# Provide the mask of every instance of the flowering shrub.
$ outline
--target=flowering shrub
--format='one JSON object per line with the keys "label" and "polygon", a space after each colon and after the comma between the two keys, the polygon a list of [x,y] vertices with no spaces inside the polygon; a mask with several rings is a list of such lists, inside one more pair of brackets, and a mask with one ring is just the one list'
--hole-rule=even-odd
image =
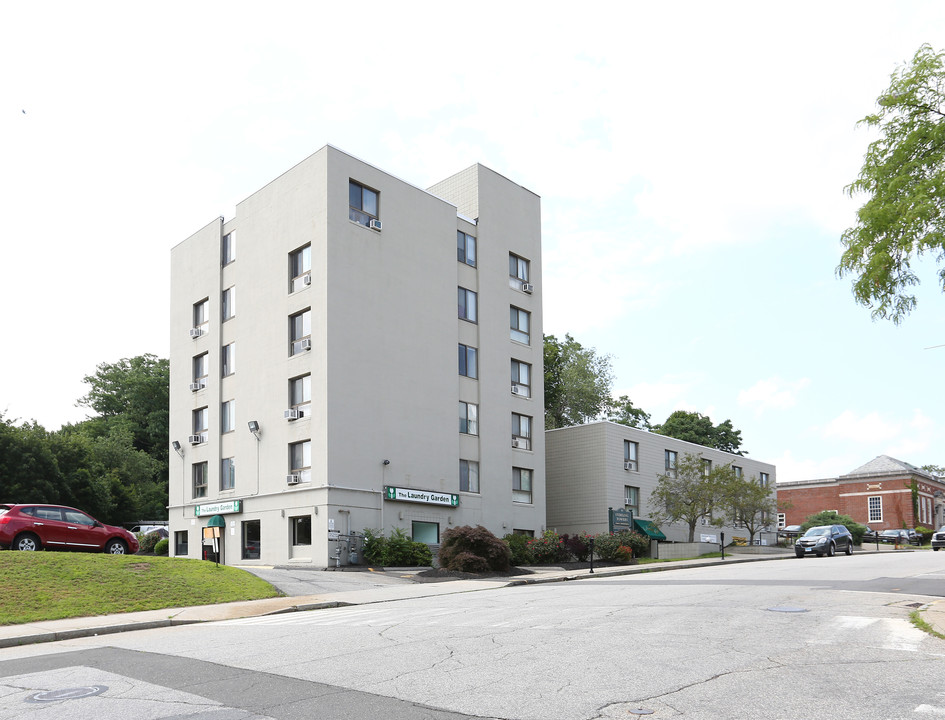
{"label": "flowering shrub", "polygon": [[619,560],[623,562],[628,562],[633,559],[633,552],[632,548],[624,545],[620,545],[617,549],[616,554]]}
{"label": "flowering shrub", "polygon": [[540,537],[529,539],[528,548],[536,564],[548,564],[570,560],[571,554],[562,538],[554,530],[546,530]]}
{"label": "flowering shrub", "polygon": [[590,542],[591,536],[585,532],[578,535],[569,536],[567,533],[561,536],[564,543],[570,554],[579,562],[587,562],[590,552]]}
{"label": "flowering shrub", "polygon": [[[620,562],[625,562],[634,557],[645,557],[648,553],[650,541],[642,534],[630,531],[622,531],[614,534],[603,533],[596,536],[594,545],[595,555],[603,561]],[[630,549],[630,554],[628,558],[621,548]]]}
{"label": "flowering shrub", "polygon": [[529,548],[529,542],[532,538],[530,536],[522,534],[511,533],[504,536],[503,540],[509,548],[511,553],[511,564],[517,566],[530,565],[534,563],[534,559]]}

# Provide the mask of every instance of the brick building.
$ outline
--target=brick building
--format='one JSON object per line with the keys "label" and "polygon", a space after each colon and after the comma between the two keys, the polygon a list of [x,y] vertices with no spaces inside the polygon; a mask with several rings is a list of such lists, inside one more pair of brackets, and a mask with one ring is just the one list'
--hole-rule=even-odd
{"label": "brick building", "polygon": [[[802,524],[808,516],[827,510],[834,510],[876,531],[895,528],[923,526],[934,529],[945,525],[945,480],[905,462],[883,455],[854,470],[837,478],[781,482],[777,484],[778,503],[782,510],[779,514],[779,526]],[[913,504],[913,484],[916,496]]]}

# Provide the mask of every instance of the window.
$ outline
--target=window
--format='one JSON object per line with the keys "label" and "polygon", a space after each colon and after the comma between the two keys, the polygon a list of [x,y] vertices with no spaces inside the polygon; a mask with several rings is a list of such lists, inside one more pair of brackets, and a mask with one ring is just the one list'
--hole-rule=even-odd
{"label": "window", "polygon": [[289,380],[289,404],[291,409],[295,409],[299,411],[299,418],[310,415],[311,397],[311,377],[309,374]]}
{"label": "window", "polygon": [[478,378],[477,349],[460,343],[458,346],[459,370],[459,375],[474,379]]}
{"label": "window", "polygon": [[223,346],[221,350],[221,374],[225,377],[235,373],[235,343],[230,343]]}
{"label": "window", "polygon": [[524,397],[530,397],[530,379],[531,365],[527,363],[512,359],[511,362],[511,387],[513,393]]}
{"label": "window", "polygon": [[530,312],[514,307],[510,307],[510,335],[511,339],[525,344],[529,343]]}
{"label": "window", "polygon": [[474,267],[476,266],[476,238],[461,231],[457,231],[457,251],[458,261]]}
{"label": "window", "polygon": [[513,480],[512,484],[513,490],[513,502],[520,503],[532,503],[532,470],[521,468],[513,468]]}
{"label": "window", "polygon": [[174,536],[175,544],[175,548],[174,552],[175,556],[184,556],[188,555],[188,531],[175,531]]}
{"label": "window", "polygon": [[349,184],[349,219],[365,226],[370,226],[370,219],[378,219],[379,193],[351,180]]}
{"label": "window", "polygon": [[235,316],[235,287],[230,287],[223,291],[222,296],[222,320],[225,321]]}
{"label": "window", "polygon": [[460,433],[474,435],[478,435],[478,406],[474,404],[459,401],[459,429]]}
{"label": "window", "polygon": [[305,516],[289,517],[289,523],[291,530],[291,542],[293,546],[304,546],[311,545],[311,537],[312,525],[311,516]]}
{"label": "window", "polygon": [[235,400],[229,400],[223,402],[221,405],[221,433],[232,432],[235,428]]}
{"label": "window", "polygon": [[712,462],[710,459],[702,458],[703,471],[703,475],[706,479],[711,475],[712,469]]}
{"label": "window", "polygon": [[458,317],[474,323],[477,322],[477,294],[470,290],[460,287],[458,289]]}
{"label": "window", "polygon": [[242,544],[241,553],[242,559],[259,559],[261,550],[261,533],[260,520],[242,521]]}
{"label": "window", "polygon": [[235,489],[235,459],[231,457],[222,459],[221,467],[220,490],[222,491]]}
{"label": "window", "polygon": [[296,250],[289,254],[289,276],[290,280],[289,289],[290,292],[295,292],[308,286],[311,281],[311,245],[309,244]]}
{"label": "window", "polygon": [[534,537],[534,530],[528,529],[513,529],[512,534],[515,535],[522,535],[528,537]]}
{"label": "window", "polygon": [[733,473],[736,478],[741,479],[743,476],[743,468],[739,466],[732,466]]}
{"label": "window", "polygon": [[193,498],[201,498],[207,496],[208,466],[208,462],[194,463],[192,469],[192,494]]}
{"label": "window", "polygon": [[464,460],[459,460],[460,480],[460,491],[474,493],[479,493],[479,463],[474,461]]}
{"label": "window", "polygon": [[299,476],[300,482],[311,482],[311,441],[307,440],[300,442],[289,444],[289,473]]}
{"label": "window", "polygon": [[665,461],[664,465],[665,475],[672,477],[677,477],[678,463],[678,454],[676,451],[664,450],[664,457]]}
{"label": "window", "polygon": [[633,441],[624,440],[624,457],[625,469],[630,470],[637,471],[639,470],[638,459],[638,454],[639,450],[638,443]]}
{"label": "window", "polygon": [[427,544],[439,544],[439,523],[419,521],[412,521],[411,537],[414,542],[419,542]]}
{"label": "window", "polygon": [[207,387],[208,375],[208,353],[204,353],[193,357],[193,384],[202,388]]}
{"label": "window", "polygon": [[786,513],[777,513],[777,527],[780,529],[786,526]]}
{"label": "window", "polygon": [[208,332],[209,324],[209,299],[204,299],[194,304],[193,309],[193,328],[200,331],[202,336]]}
{"label": "window", "polygon": [[223,236],[221,243],[221,265],[225,266],[235,260],[235,231],[231,231],[231,232]]}
{"label": "window", "polygon": [[199,435],[202,443],[207,440],[207,435],[209,427],[209,418],[208,407],[203,407],[192,411],[193,431],[193,435]]}
{"label": "window", "polygon": [[290,317],[290,355],[295,355],[311,348],[311,310],[307,309]]}
{"label": "window", "polygon": [[514,284],[520,288],[521,283],[527,283],[529,278],[529,261],[516,255],[510,253],[509,258],[509,274],[512,279],[517,282]]}
{"label": "window", "polygon": [[880,522],[883,520],[882,505],[882,496],[872,496],[868,498],[868,508],[869,518],[868,522]]}
{"label": "window", "polygon": [[532,418],[528,416],[512,413],[512,447],[522,449],[531,450],[531,426]]}
{"label": "window", "polygon": [[759,472],[759,484],[763,487],[769,487],[770,483],[770,478],[769,473],[763,472]]}
{"label": "window", "polygon": [[628,510],[632,512],[634,517],[637,517],[639,513],[639,487],[625,486],[625,510]]}

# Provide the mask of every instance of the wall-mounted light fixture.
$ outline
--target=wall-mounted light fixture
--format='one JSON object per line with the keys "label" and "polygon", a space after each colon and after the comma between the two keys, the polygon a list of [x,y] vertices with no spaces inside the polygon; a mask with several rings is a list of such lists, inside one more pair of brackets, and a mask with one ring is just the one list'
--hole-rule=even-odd
{"label": "wall-mounted light fixture", "polygon": [[390,464],[390,460],[388,459],[384,459],[382,462],[382,464],[386,466]]}
{"label": "wall-mounted light fixture", "polygon": [[260,429],[258,421],[253,420],[248,422],[248,426],[249,430],[254,436],[258,441],[259,439]]}
{"label": "wall-mounted light fixture", "polygon": [[172,447],[177,454],[182,458],[184,457],[184,453],[180,442],[176,440],[172,442]]}

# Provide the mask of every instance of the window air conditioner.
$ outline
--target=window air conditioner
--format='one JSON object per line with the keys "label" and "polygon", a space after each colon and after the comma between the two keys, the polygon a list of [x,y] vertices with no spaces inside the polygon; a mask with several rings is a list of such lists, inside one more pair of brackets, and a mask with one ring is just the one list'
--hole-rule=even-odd
{"label": "window air conditioner", "polygon": [[380,220],[375,219],[371,219],[369,223],[370,229],[378,231],[382,231],[382,224]]}
{"label": "window air conditioner", "polygon": [[307,274],[303,276],[302,281],[303,285],[307,285],[305,286],[311,285],[312,280],[310,274]]}
{"label": "window air conditioner", "polygon": [[514,394],[527,397],[528,393],[526,388],[524,386],[517,384],[512,384],[511,389],[512,394]]}
{"label": "window air conditioner", "polygon": [[188,438],[188,442],[193,445],[199,444],[203,441],[203,437],[199,433],[195,435],[190,435]]}
{"label": "window air conditioner", "polygon": [[628,470],[633,470],[635,469],[635,465],[634,461],[625,461],[624,464],[624,469],[630,471]]}
{"label": "window air conditioner", "polygon": [[300,480],[300,474],[288,474],[286,477],[286,482],[290,485],[299,484]]}
{"label": "window air conditioner", "polygon": [[198,382],[194,382],[189,385],[190,390],[194,392],[199,391],[203,387],[202,383]]}
{"label": "window air conditioner", "polygon": [[306,338],[299,341],[299,346],[301,350],[305,350],[307,351],[311,349],[311,338]]}
{"label": "window air conditioner", "polygon": [[190,328],[190,338],[195,339],[201,337],[203,333],[202,329],[198,327]]}
{"label": "window air conditioner", "polygon": [[513,437],[512,440],[512,447],[515,448],[520,448],[522,444],[522,441],[518,438]]}
{"label": "window air conditioner", "polygon": [[522,283],[522,288],[523,292],[531,294],[534,290],[534,285],[526,282]]}
{"label": "window air conditioner", "polygon": [[287,420],[297,420],[300,416],[300,412],[296,408],[291,408],[284,411],[284,418]]}

